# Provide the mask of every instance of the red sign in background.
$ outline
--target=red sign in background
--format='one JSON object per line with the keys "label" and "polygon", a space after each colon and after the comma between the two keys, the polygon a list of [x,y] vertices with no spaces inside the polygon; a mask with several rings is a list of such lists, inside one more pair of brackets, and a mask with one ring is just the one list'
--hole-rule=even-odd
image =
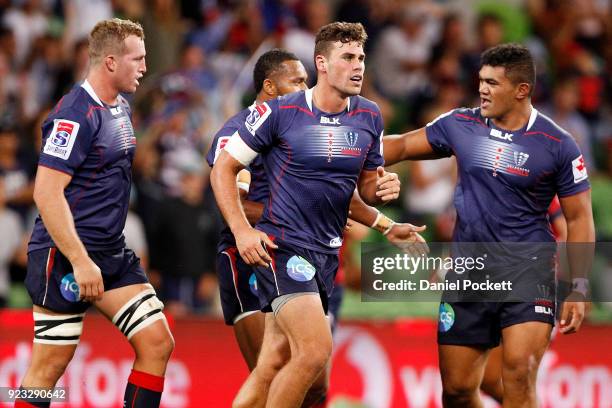
{"label": "red sign in background", "polygon": [[[330,401],[360,402],[364,406],[374,408],[439,407],[441,390],[437,360],[435,322],[427,320],[407,320],[398,322],[344,322],[336,333],[331,382]],[[162,402],[162,407],[229,407],[232,399],[248,372],[241,359],[230,328],[215,320],[188,319],[171,322],[176,342],[176,348],[168,368]],[[540,371],[538,389],[542,407],[558,408],[575,407],[612,408],[612,326],[584,326],[578,335],[557,336],[550,351],[544,357]],[[121,334],[100,315],[91,315],[86,318],[83,336],[74,359],[58,386],[69,387],[70,404],[56,404],[67,407],[121,407],[125,382],[131,368],[133,352]],[[27,311],[0,311],[0,386],[16,386],[26,369],[31,350],[32,326],[31,313]],[[486,406],[495,406],[492,401],[487,401]]]}

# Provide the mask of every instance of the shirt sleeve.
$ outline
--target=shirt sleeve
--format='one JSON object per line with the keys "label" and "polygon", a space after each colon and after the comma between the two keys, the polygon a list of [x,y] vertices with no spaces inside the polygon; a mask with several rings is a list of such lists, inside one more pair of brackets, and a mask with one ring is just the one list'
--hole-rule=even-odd
{"label": "shirt sleeve", "polygon": [[382,140],[384,132],[384,127],[380,111],[379,112],[375,119],[374,125],[375,131],[377,136],[372,139],[374,139],[367,153],[363,168],[365,170],[374,170],[380,166],[384,166],[383,145]]}
{"label": "shirt sleeve", "polygon": [[91,126],[88,121],[85,114],[74,110],[65,110],[47,119],[42,126],[42,133],[43,137],[41,154],[39,160],[39,165],[55,169],[73,176],[75,171],[85,160],[91,148],[93,137]]}
{"label": "shirt sleeve", "polygon": [[559,165],[556,175],[557,192],[559,197],[564,197],[573,195],[589,189],[590,185],[588,178],[586,163],[574,139],[570,135],[562,140],[559,152],[559,157],[558,161]]}
{"label": "shirt sleeve", "polygon": [[452,115],[455,111],[451,111],[439,116],[431,122],[426,125],[426,134],[428,141],[435,153],[440,155],[443,157],[450,157],[453,153],[452,141],[451,136],[452,134],[450,130],[453,125],[454,119]]}
{"label": "shirt sleeve", "polygon": [[221,152],[230,139],[236,132],[236,127],[225,126],[220,130],[218,131],[214,138],[211,146],[207,154],[206,159],[209,166],[212,167],[218,158]]}
{"label": "shirt sleeve", "polygon": [[267,150],[267,148],[273,145],[277,136],[279,117],[278,100],[275,99],[256,106],[248,116],[237,132],[240,138],[244,141],[247,146],[257,153],[261,153]]}

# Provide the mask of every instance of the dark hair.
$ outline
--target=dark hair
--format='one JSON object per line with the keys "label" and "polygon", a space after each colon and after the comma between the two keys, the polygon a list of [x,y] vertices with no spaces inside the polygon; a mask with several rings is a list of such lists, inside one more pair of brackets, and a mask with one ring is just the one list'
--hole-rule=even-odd
{"label": "dark hair", "polygon": [[253,80],[256,93],[258,93],[262,90],[264,81],[274,73],[281,69],[281,65],[286,61],[299,61],[299,58],[295,54],[282,49],[277,48],[266,52],[259,57],[255,65],[253,73]]}
{"label": "dark hair", "polygon": [[528,83],[530,86],[530,97],[533,92],[536,80],[536,71],[534,61],[530,52],[525,46],[518,44],[502,44],[490,48],[484,51],[481,55],[480,67],[487,65],[494,67],[504,67],[506,77],[516,84],[523,83]]}
{"label": "dark hair", "polygon": [[363,25],[360,23],[338,22],[333,22],[320,28],[316,35],[314,57],[321,55],[327,56],[332,43],[339,41],[343,43],[356,42],[363,46],[365,43],[368,37]]}

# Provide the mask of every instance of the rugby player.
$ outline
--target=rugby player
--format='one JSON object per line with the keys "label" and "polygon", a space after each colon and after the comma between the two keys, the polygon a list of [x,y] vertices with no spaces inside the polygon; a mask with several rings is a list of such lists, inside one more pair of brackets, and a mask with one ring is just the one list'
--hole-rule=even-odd
{"label": "rugby player", "polygon": [[[522,45],[504,44],[486,50],[481,57],[479,94],[481,101],[479,108],[453,110],[439,117],[425,127],[402,135],[385,138],[384,151],[387,165],[404,160],[431,159],[456,155],[459,171],[459,181],[456,188],[454,203],[458,214],[454,235],[455,242],[504,242],[555,243],[546,212],[554,196],[558,195],[567,224],[567,243],[593,243],[595,237],[590,198],[590,186],[583,158],[572,136],[534,108],[530,100],[535,84],[535,66],[530,52]],[[446,319],[438,331],[439,357],[443,386],[443,404],[448,407],[481,407],[478,391],[489,351],[503,340],[502,373],[504,406],[537,407],[536,376],[540,361],[549,343],[551,330],[554,324],[555,299],[540,299],[534,296],[533,301],[515,302],[442,302],[440,308]],[[585,313],[584,280],[577,279],[574,283],[576,289],[564,303],[560,318],[560,333],[573,333],[579,329]],[[534,253],[521,259],[516,255],[517,268],[524,267],[525,276],[548,268],[548,292],[554,294],[554,277],[552,258]],[[583,276],[579,259],[569,259],[573,276]],[[534,251],[543,246],[533,245]]]}
{"label": "rugby player", "polygon": [[[366,203],[373,205],[397,198],[400,184],[396,174],[384,172],[380,146],[383,128],[380,111],[374,103],[359,96],[364,70],[363,46],[367,36],[361,24],[335,22],[321,28],[316,36],[315,55],[318,76],[315,88],[284,96],[256,106],[219,155],[211,175],[211,181],[219,207],[236,240],[236,246],[243,260],[250,265],[257,265],[256,274],[260,303],[266,316],[264,340],[257,365],[234,400],[234,407],[272,406],[297,407],[302,405],[306,392],[326,366],[331,354],[331,332],[325,316],[338,264],[338,250],[342,243],[342,232],[347,220],[350,201],[356,187]],[[270,182],[270,197],[256,230],[250,226],[239,201],[236,177],[240,170],[249,165],[258,154],[262,155],[265,170]]]}
{"label": "rugby player", "polygon": [[[135,352],[135,360],[124,395],[124,407],[159,407],[166,367],[175,344],[162,311],[163,306],[148,281],[137,256],[125,246],[123,231],[126,219],[131,182],[131,166],[136,144],[130,117],[130,107],[120,93],[134,93],[146,71],[144,36],[141,25],[127,20],[113,19],[99,22],[91,31],[89,41],[90,68],[86,80],[61,98],[42,125],[43,141],[35,183],[34,199],[41,215],[36,220],[28,250],[28,269],[25,283],[32,300],[35,327],[31,362],[21,384],[25,388],[53,388],[73,356],[82,332],[84,313],[92,304],[125,335]],[[35,402],[17,401],[16,406],[49,406],[49,401]]]}
{"label": "rugby player", "polygon": [[[264,328],[264,315],[260,310],[259,300],[257,296],[257,283],[254,267],[245,263],[237,252],[235,239],[227,226],[222,232],[217,250],[217,270],[219,277],[222,307],[226,324],[231,325],[243,357],[250,371],[254,369],[261,346]],[[232,135],[238,130],[255,107],[280,96],[306,89],[307,74],[302,64],[294,54],[281,49],[273,49],[261,55],[255,65],[253,75],[254,84],[257,95],[255,102],[248,108],[229,119],[226,123],[216,134],[207,156],[207,162],[212,167],[217,157]],[[243,198],[242,203],[248,222],[253,225],[261,218],[264,205],[269,195],[269,182],[264,170],[261,156],[257,156],[249,165],[248,171],[244,168],[238,175],[238,187]],[[351,203],[351,218],[380,231],[392,242],[403,242],[414,239],[420,242],[425,242],[416,231],[423,231],[424,227],[415,227],[409,224],[396,223],[366,204],[355,194]],[[328,313],[333,333],[342,297],[342,289],[336,284],[329,305]],[[325,372],[317,378],[312,387],[312,397],[307,396],[306,402],[325,399],[324,391],[327,387],[327,376]]]}

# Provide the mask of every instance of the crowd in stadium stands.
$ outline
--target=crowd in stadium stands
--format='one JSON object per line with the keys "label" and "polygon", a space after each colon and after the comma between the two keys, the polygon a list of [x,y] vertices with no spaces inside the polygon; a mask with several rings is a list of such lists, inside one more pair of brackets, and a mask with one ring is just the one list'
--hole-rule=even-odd
{"label": "crowd in stadium stands", "polygon": [[[612,35],[610,0],[509,0],[505,1],[381,0],[0,0],[0,307],[9,300],[10,279],[17,293],[24,276],[25,250],[36,212],[32,200],[33,182],[41,140],[40,124],[57,99],[87,74],[87,34],[98,20],[117,16],[142,22],[146,37],[148,71],[143,84],[131,102],[139,146],[134,165],[132,209],[125,230],[127,243],[141,258],[163,301],[176,313],[216,313],[217,290],[214,269],[216,237],[222,222],[214,204],[204,157],[215,131],[232,115],[254,99],[251,76],[254,62],[260,54],[274,47],[285,47],[302,59],[314,84],[314,35],[319,27],[334,20],[363,22],[368,34],[364,95],[378,103],[385,118],[387,134],[413,129],[458,106],[477,106],[479,52],[500,42],[515,41],[526,44],[537,59],[538,79],[534,100],[536,107],[573,134],[585,156],[593,187],[593,206],[598,240],[612,239],[612,211],[608,208],[612,189]],[[402,198],[391,209],[405,221],[429,225],[429,239],[447,240],[453,225],[452,198],[455,176],[453,158],[429,162],[417,162],[395,170],[404,175]],[[10,296],[13,305],[19,304],[19,296]]]}

